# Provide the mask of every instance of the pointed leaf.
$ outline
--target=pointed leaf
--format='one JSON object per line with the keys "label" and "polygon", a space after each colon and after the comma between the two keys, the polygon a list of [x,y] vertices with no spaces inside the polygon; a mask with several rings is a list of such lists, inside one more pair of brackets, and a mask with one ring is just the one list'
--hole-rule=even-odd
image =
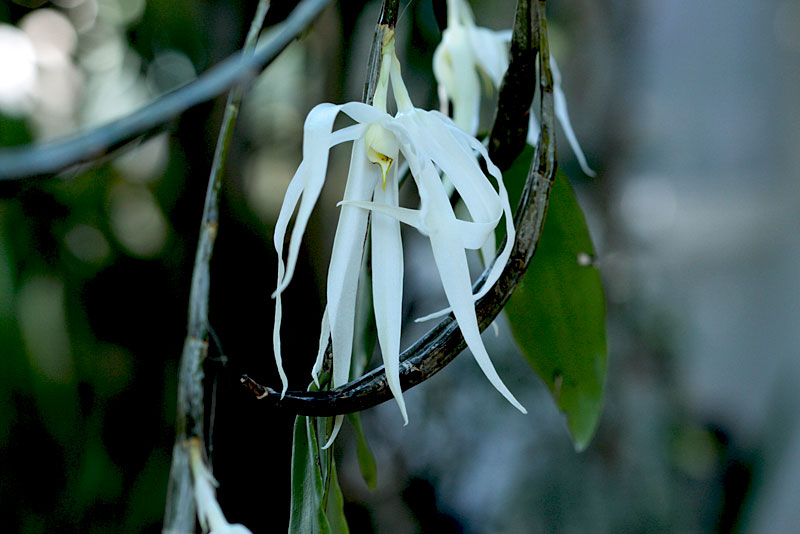
{"label": "pointed leaf", "polygon": [[322,475],[321,462],[315,426],[315,419],[311,417],[299,416],[295,419],[292,454],[291,485],[291,505],[289,527],[289,534],[329,534],[331,530],[324,508],[324,496],[325,486]]}
{"label": "pointed leaf", "polygon": [[[568,427],[577,450],[583,450],[589,443],[597,425],[602,406],[607,358],[604,297],[599,273],[595,267],[580,259],[593,258],[594,251],[582,211],[566,178],[559,174],[553,187],[542,237],[532,262],[505,309],[514,335],[529,363],[548,386],[560,410],[566,414]],[[527,150],[516,166],[507,173],[507,181],[519,190],[522,177],[510,175],[517,172],[525,173],[533,151]]]}
{"label": "pointed leaf", "polygon": [[359,413],[354,413],[347,415],[356,432],[357,442],[357,458],[360,469],[365,482],[370,489],[375,489],[377,482],[377,468],[375,459],[370,447],[363,432],[360,421]]}
{"label": "pointed leaf", "polygon": [[328,488],[326,514],[330,527],[331,534],[349,534],[349,529],[344,512],[344,500],[338,479],[335,462],[331,458],[331,463],[330,478]]}

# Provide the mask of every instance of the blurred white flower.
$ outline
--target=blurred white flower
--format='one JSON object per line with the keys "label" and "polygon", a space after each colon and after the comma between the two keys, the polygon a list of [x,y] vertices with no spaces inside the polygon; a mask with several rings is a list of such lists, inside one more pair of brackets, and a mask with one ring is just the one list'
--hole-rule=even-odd
{"label": "blurred white flower", "polygon": [[[384,44],[382,65],[373,105],[354,102],[341,105],[319,104],[308,114],[304,129],[303,160],[289,185],[275,229],[274,244],[279,255],[273,346],[285,393],[288,384],[281,363],[280,341],[281,295],[292,279],[303,233],[326,176],[329,148],[341,143],[354,140],[345,192],[335,237],[327,282],[327,303],[322,323],[318,357],[311,374],[316,379],[329,338],[333,349],[333,387],[348,382],[352,352],[356,296],[370,212],[372,210],[371,241],[372,291],[378,338],[390,388],[397,401],[404,419],[408,420],[399,380],[399,352],[403,274],[403,255],[399,221],[412,226],[429,238],[445,294],[468,345],[487,378],[517,409],[526,412],[497,375],[481,339],[473,299],[487,292],[498,279],[513,246],[515,232],[508,198],[499,170],[492,164],[484,147],[442,113],[415,108],[408,95],[394,51],[393,38]],[[504,216],[508,238],[479,295],[472,294],[465,249],[478,249],[494,235],[494,229]],[[399,207],[397,160],[401,153],[407,162],[420,196],[419,210]],[[446,172],[468,209],[471,221],[456,218],[440,175]],[[282,251],[289,220],[297,208],[297,213],[285,265]],[[334,120],[341,111],[357,123],[333,132]],[[390,80],[398,111],[394,117],[385,112]],[[487,180],[475,157],[482,155],[498,189]],[[338,432],[342,418],[338,417],[327,448]]]}
{"label": "blurred white flower", "polygon": [[248,528],[240,524],[230,524],[226,519],[216,498],[215,488],[219,485],[204,463],[200,440],[194,438],[190,443],[189,453],[190,457],[190,463],[193,479],[198,518],[203,531],[213,534],[253,534]]}
{"label": "blurred white flower", "polygon": [[[454,122],[468,133],[475,135],[478,130],[480,95],[479,73],[483,74],[495,88],[499,88],[509,63],[508,48],[512,31],[494,31],[476,26],[469,6],[465,0],[447,0],[447,27],[443,33],[442,41],[434,52],[433,69],[437,83],[442,112],[447,112],[448,103],[452,101]],[[565,96],[561,86],[561,76],[555,60],[551,55],[550,61],[554,80],[554,100],[555,114],[584,173],[595,177],[595,173],[589,166],[570,123]],[[535,147],[540,126],[532,109],[530,116],[527,142]]]}

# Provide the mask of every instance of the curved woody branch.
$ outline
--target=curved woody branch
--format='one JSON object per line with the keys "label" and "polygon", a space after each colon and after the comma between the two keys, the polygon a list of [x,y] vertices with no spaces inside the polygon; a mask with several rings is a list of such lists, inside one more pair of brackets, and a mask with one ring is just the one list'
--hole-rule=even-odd
{"label": "curved woody branch", "polygon": [[[536,151],[515,218],[516,240],[509,260],[498,282],[475,306],[481,330],[489,326],[502,309],[530,263],[541,235],[551,189],[555,176],[556,162],[552,75],[550,69],[545,14],[546,0],[519,0],[514,32],[514,42],[524,46],[512,46],[513,57],[503,84],[504,88],[514,86],[506,82],[519,74],[511,68],[534,72],[536,66],[526,62],[533,62],[538,52],[541,120],[542,125]],[[392,398],[383,367],[378,367],[362,377],[347,384],[331,390],[314,392],[290,391],[282,398],[279,392],[260,385],[247,375],[242,375],[241,382],[268,406],[283,408],[302,415],[329,416],[355,412],[374,406]],[[406,390],[426,380],[441,370],[467,347],[454,319],[451,314],[401,354],[400,377],[402,388]],[[510,90],[503,90],[500,96],[499,110],[507,104],[504,100],[527,98]],[[496,137],[498,146],[503,149],[508,141],[515,142],[516,138],[512,135]],[[476,289],[481,287],[489,268],[476,283]],[[532,88],[524,86],[523,91],[529,91],[532,99]],[[523,143],[509,162],[523,149]],[[525,131],[521,133],[524,142]]]}
{"label": "curved woody branch", "polygon": [[332,0],[302,0],[284,22],[281,30],[268,42],[249,55],[240,50],[206,72],[194,81],[161,97],[136,111],[97,128],[62,139],[50,142],[0,149],[0,180],[10,180],[51,175],[73,166],[97,160],[107,155],[138,137],[158,131],[163,125],[194,106],[212,99],[238,84],[245,84],[251,81],[285,49],[296,37],[309,27],[319,13]]}

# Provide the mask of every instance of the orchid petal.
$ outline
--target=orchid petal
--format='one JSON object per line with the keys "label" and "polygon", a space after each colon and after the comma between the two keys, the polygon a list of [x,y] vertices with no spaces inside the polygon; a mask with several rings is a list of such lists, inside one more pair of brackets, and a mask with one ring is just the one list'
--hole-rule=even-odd
{"label": "orchid petal", "polygon": [[389,114],[370,105],[360,102],[349,102],[339,106],[341,111],[357,122],[368,127],[372,123],[380,122],[393,119]]}
{"label": "orchid petal", "polygon": [[[317,201],[326,177],[329,149],[332,145],[331,140],[342,142],[355,139],[359,135],[363,133],[363,125],[357,125],[335,133],[331,133],[333,124],[340,107],[330,104],[320,104],[311,110],[306,120],[303,150],[303,162],[307,167],[306,181],[292,233],[289,248],[286,274],[281,284],[276,291],[281,293],[287,287],[292,278],[302,239],[304,233],[313,208]],[[282,250],[282,241],[279,249],[276,241],[276,250]]]}
{"label": "orchid petal", "polygon": [[[395,219],[419,230],[424,236],[429,234],[422,222],[420,211],[374,202],[352,201],[350,202],[340,202],[340,204],[353,206],[369,210]],[[481,248],[486,241],[484,236],[494,229],[495,224],[488,222],[484,223],[464,221],[455,218],[450,222],[462,248],[475,250]]]}
{"label": "orchid petal", "polygon": [[481,67],[487,74],[496,88],[500,87],[504,75],[509,66],[508,46],[511,36],[511,31],[496,32],[483,27],[471,27],[467,33],[471,48],[475,57],[475,63]]}
{"label": "orchid petal", "polygon": [[474,135],[477,131],[478,125],[480,102],[480,82],[475,67],[475,62],[466,29],[460,26],[454,26],[444,30],[442,42],[439,46],[444,48],[444,52],[440,55],[439,72],[442,76],[442,82],[448,85],[447,90],[453,103],[454,122],[460,127]]}
{"label": "orchid petal", "polygon": [[311,375],[317,387],[320,387],[318,376],[322,368],[325,353],[331,336],[330,329],[330,324],[328,314],[328,307],[326,306],[322,317],[318,353],[315,362],[312,368]]}
{"label": "orchid petal", "polygon": [[321,448],[323,450],[328,449],[333,443],[338,435],[342,425],[344,419],[344,415],[336,415],[334,421],[334,426],[332,430],[331,434],[328,440]]}
{"label": "orchid petal", "polygon": [[[356,297],[367,227],[368,214],[362,210],[343,204],[337,226],[327,279],[327,307],[333,355],[332,383],[335,388],[348,382],[352,353]],[[356,142],[353,147],[344,197],[345,201],[365,199],[369,197],[377,180],[376,173],[366,156],[366,143]],[[334,441],[342,427],[343,416],[336,416],[332,433],[328,441],[321,449],[327,449]]]}
{"label": "orchid petal", "polygon": [[466,342],[479,366],[493,386],[515,407],[523,413],[528,413],[503,383],[492,364],[481,338],[474,306],[468,267],[465,254],[450,237],[448,232],[444,231],[439,234],[431,236],[431,245],[435,261],[438,268],[445,293]]}
{"label": "orchid petal", "polygon": [[418,135],[422,135],[426,132],[430,139],[421,149],[424,155],[436,163],[452,182],[467,207],[474,221],[497,223],[501,214],[501,209],[497,193],[485,177],[477,163],[471,146],[464,140],[471,137],[445,117],[435,112],[426,113],[420,112],[415,114],[412,126]]}
{"label": "orchid petal", "polygon": [[[399,365],[400,337],[402,320],[401,309],[403,290],[403,253],[399,220],[380,213],[374,213],[372,217],[371,240],[372,250],[371,255],[373,302],[377,333],[383,359],[388,385],[398,404],[405,424],[408,425],[408,417],[399,377]],[[385,190],[381,184],[377,184],[374,191],[374,198],[377,203],[383,203],[388,206],[396,206],[399,200],[396,168]]]}
{"label": "orchid petal", "polygon": [[[283,244],[290,217],[298,202],[304,187],[308,168],[301,163],[289,185],[275,226],[274,243],[278,256],[277,286],[280,287],[285,276],[285,267],[282,252]],[[277,289],[273,296],[275,300],[275,309],[273,331],[273,352],[282,385],[282,397],[288,388],[288,380],[282,365],[280,330],[282,315],[282,303],[280,293]]]}
{"label": "orchid petal", "polygon": [[[356,295],[366,233],[368,214],[362,210],[345,204],[341,209],[334,240],[327,281],[327,308],[331,332],[333,355],[333,382],[334,388],[348,382],[352,351]],[[374,185],[377,181],[377,172],[366,158],[366,145],[357,141],[353,146],[349,171],[344,196],[345,201],[355,200],[360,201],[370,198]]]}
{"label": "orchid petal", "polygon": [[417,210],[374,202],[356,201],[343,201],[338,204],[343,205],[351,206],[373,211],[392,218],[418,229],[422,226],[420,212]]}
{"label": "orchid petal", "polygon": [[[476,152],[485,160],[487,169],[497,182],[499,190],[495,193],[498,197],[505,219],[507,239],[504,248],[495,258],[491,268],[483,285],[473,298],[477,300],[483,297],[489,291],[499,278],[510,256],[515,237],[515,231],[507,191],[502,180],[502,175],[499,170],[490,160],[486,148],[478,141],[453,125],[452,130],[455,136],[459,136]],[[415,322],[421,322],[436,318],[450,313],[451,309],[450,307],[416,319]]]}
{"label": "orchid petal", "polygon": [[588,176],[595,177],[596,173],[589,166],[571,124],[568,112],[566,98],[561,86],[561,74],[554,58],[551,58],[551,68],[553,76],[554,86],[554,91],[553,95],[554,101],[554,112],[560,123],[570,146],[576,157],[583,172]]}

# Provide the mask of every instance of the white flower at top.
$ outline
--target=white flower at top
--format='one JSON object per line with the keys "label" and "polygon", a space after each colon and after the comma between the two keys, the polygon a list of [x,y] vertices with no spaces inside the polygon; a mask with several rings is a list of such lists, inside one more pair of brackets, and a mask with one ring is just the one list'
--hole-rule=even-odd
{"label": "white flower at top", "polygon": [[[291,281],[305,227],[326,178],[329,149],[338,144],[353,140],[351,160],[327,277],[327,303],[323,316],[318,357],[311,374],[316,381],[329,338],[333,353],[332,383],[335,388],[348,382],[353,343],[356,297],[369,217],[371,211],[371,254],[373,305],[379,342],[389,386],[407,424],[408,418],[399,379],[399,363],[403,274],[403,254],[399,222],[408,224],[429,238],[446,297],[469,348],[490,382],[519,410],[526,412],[497,375],[481,339],[473,299],[486,293],[496,282],[510,254],[515,234],[508,197],[499,170],[492,164],[483,145],[439,112],[414,108],[403,82],[399,62],[395,54],[393,35],[383,43],[382,65],[373,104],[352,102],[341,105],[321,104],[310,111],[304,126],[303,159],[289,185],[275,228],[274,244],[279,256],[273,345],[285,392],[288,384],[282,368],[280,335],[281,295]],[[494,235],[494,229],[504,217],[508,238],[479,294],[473,295],[465,250],[478,249]],[[399,206],[397,160],[401,156],[407,161],[421,201],[417,209]],[[449,177],[466,206],[471,220],[457,219],[442,181],[442,172]],[[334,118],[342,112],[357,123],[333,132]],[[398,111],[394,117],[386,112],[390,81]],[[283,249],[289,222],[297,209],[285,263]],[[480,154],[497,186],[485,177],[476,159]],[[338,433],[342,418],[338,417],[327,447]]]}
{"label": "white flower at top", "polygon": [[[443,32],[442,40],[434,53],[433,70],[438,83],[440,104],[445,112],[449,102],[453,102],[453,121],[470,134],[475,135],[478,130],[480,99],[480,84],[479,73],[484,74],[495,88],[499,88],[509,63],[508,48],[512,31],[493,31],[475,25],[472,12],[466,0],[447,0],[447,27]],[[590,168],[570,123],[565,95],[561,87],[561,76],[555,60],[551,55],[550,61],[554,85],[554,112],[584,173],[595,177],[595,172]],[[527,143],[536,146],[540,126],[532,110],[530,115]]]}

